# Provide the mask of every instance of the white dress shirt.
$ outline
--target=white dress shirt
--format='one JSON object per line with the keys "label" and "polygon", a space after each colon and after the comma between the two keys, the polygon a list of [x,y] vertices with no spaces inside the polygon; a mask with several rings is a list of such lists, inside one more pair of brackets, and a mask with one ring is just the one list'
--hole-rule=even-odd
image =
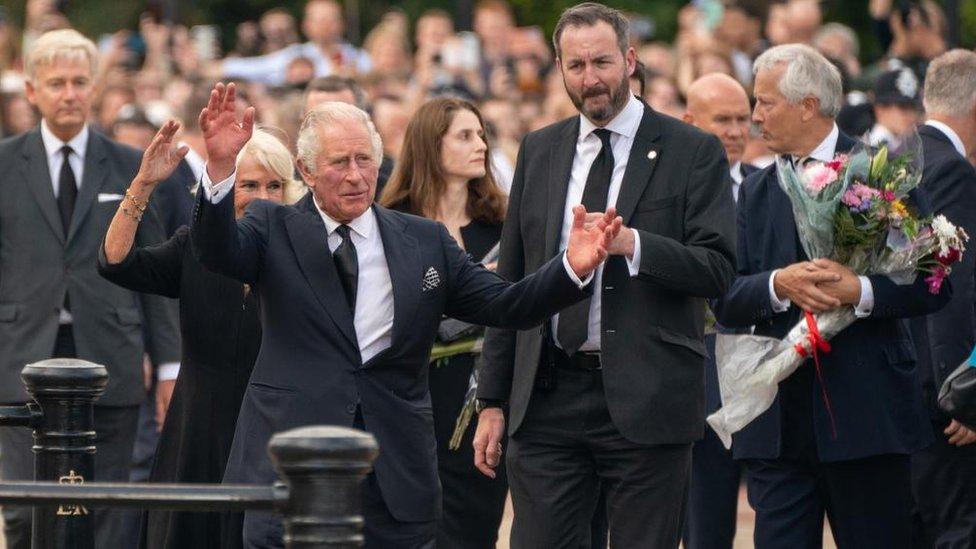
{"label": "white dress shirt", "polygon": [[741,161],[734,163],[730,169],[730,175],[732,179],[732,190],[734,202],[737,204],[738,196],[743,179],[741,168]]}
{"label": "white dress shirt", "polygon": [[[374,210],[370,208],[363,214],[349,223],[351,237],[356,250],[359,267],[354,325],[363,364],[391,346],[394,314],[394,301],[392,283],[383,245]],[[226,179],[214,185],[204,169],[202,189],[206,198],[213,204],[218,203],[231,192],[236,175],[236,171]],[[335,232],[340,223],[334,220],[317,207],[318,212],[327,228],[329,252],[334,252],[343,239]],[[591,274],[585,281],[578,278],[570,267],[564,253],[563,263],[568,275],[581,288],[593,278]]]}
{"label": "white dress shirt", "polygon": [[[66,143],[52,133],[45,120],[42,119],[40,131],[46,155],[53,192],[56,199],[59,195],[59,189],[60,175],[64,160],[62,149],[65,145],[69,146],[73,149],[69,156],[69,163],[75,175],[75,183],[80,191],[84,166],[84,158],[86,151],[89,134],[88,126],[86,124],[79,133]],[[63,308],[59,311],[59,324],[71,324],[73,319],[69,311]]]}
{"label": "white dress shirt", "polygon": [[64,159],[62,148],[66,145],[72,147],[72,152],[69,156],[69,163],[75,175],[76,186],[80,189],[82,181],[84,168],[84,161],[89,135],[88,125],[83,126],[82,130],[74,137],[66,143],[52,133],[46,122],[42,118],[41,127],[41,135],[46,154],[52,186],[55,198],[59,197],[59,179]]}
{"label": "white dress shirt", "polygon": [[[834,159],[839,133],[838,125],[834,124],[832,130],[822,142],[807,156],[803,158],[794,158],[795,164],[802,164],[803,160],[811,159],[824,162],[828,162]],[[873,310],[874,304],[873,287],[868,276],[858,276],[861,290],[859,303],[854,307],[856,318],[864,318],[870,316]],[[788,299],[779,299],[775,293],[774,278],[781,269],[775,269],[769,277],[768,286],[771,305],[774,312],[785,312],[790,306],[792,302]]]}
{"label": "white dress shirt", "polygon": [[939,130],[948,138],[957,152],[963,157],[967,157],[964,144],[958,134],[948,125],[938,120],[926,120],[925,125],[930,126]]}
{"label": "white dress shirt", "polygon": [[[561,234],[560,251],[566,248],[573,219],[573,207],[581,203],[587,177],[591,166],[602,148],[602,141],[593,131],[598,128],[586,116],[580,115],[580,129],[568,187]],[[643,115],[644,108],[642,103],[631,95],[627,104],[621,112],[604,127],[611,131],[610,141],[614,159],[614,165],[607,200],[608,206],[616,204],[634,140]],[[587,340],[580,347],[579,351],[599,351],[601,342],[601,287],[604,265],[601,264],[595,272],[595,287],[590,303]],[[641,250],[639,234],[633,230],[635,241],[634,255],[626,261],[631,277],[638,275],[641,259],[640,254]],[[559,314],[553,317],[553,333],[558,334]]]}

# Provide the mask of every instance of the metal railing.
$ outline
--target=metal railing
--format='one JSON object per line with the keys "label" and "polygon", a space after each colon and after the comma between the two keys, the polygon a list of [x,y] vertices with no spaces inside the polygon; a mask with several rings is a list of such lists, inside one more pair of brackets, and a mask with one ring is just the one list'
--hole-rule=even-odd
{"label": "metal railing", "polygon": [[104,390],[108,377],[105,367],[79,360],[51,359],[26,366],[21,375],[33,402],[23,406],[0,406],[0,426],[22,426],[34,429],[35,482],[0,482],[0,505],[32,505],[32,548],[37,549],[93,549],[92,507],[128,507],[190,511],[274,510],[283,516],[285,546],[291,548],[342,548],[363,546],[360,486],[379,450],[374,438],[367,433],[342,427],[306,426],[274,435],[267,448],[281,481],[270,486],[199,484],[100,483],[92,480],[95,454],[94,403]]}

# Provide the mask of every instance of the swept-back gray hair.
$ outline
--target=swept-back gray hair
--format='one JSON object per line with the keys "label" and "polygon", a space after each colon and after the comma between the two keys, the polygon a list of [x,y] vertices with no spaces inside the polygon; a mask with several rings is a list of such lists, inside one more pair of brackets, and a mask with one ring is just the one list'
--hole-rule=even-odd
{"label": "swept-back gray hair", "polygon": [[930,63],[925,76],[923,102],[927,114],[938,114],[954,117],[968,116],[976,106],[976,53],[962,49],[954,49],[939,56]]}
{"label": "swept-back gray hair", "polygon": [[33,82],[38,67],[50,65],[57,59],[75,61],[88,60],[91,74],[95,74],[97,70],[98,58],[97,48],[92,41],[73,29],[61,29],[47,32],[41,35],[33,44],[25,59],[25,72],[28,79]]}
{"label": "swept-back gray hair", "polygon": [[317,156],[321,153],[322,145],[318,133],[319,129],[331,125],[347,122],[355,122],[362,123],[367,130],[372,144],[374,160],[379,164],[382,159],[382,140],[372,121],[367,113],[358,107],[343,102],[329,101],[317,106],[305,115],[300,128],[296,146],[298,158],[310,173],[315,174]]}
{"label": "swept-back gray hair", "polygon": [[769,70],[785,63],[786,69],[778,85],[780,91],[791,104],[795,104],[807,97],[813,97],[819,100],[819,113],[826,117],[835,118],[840,111],[843,100],[841,77],[839,70],[821,54],[811,47],[803,44],[786,44],[771,48],[759,56],[753,64],[753,75],[763,70]]}

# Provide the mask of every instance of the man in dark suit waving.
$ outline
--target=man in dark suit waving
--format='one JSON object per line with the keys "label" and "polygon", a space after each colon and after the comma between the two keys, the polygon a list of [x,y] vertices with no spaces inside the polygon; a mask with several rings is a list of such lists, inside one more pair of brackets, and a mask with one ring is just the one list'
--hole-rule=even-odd
{"label": "man in dark suit waving", "polygon": [[[778,184],[775,164],[747,177],[738,201],[738,275],[727,295],[715,303],[716,320],[728,328],[755,326],[754,334],[782,338],[800,320],[803,309],[814,313],[851,306],[859,320],[831,340],[831,352],[821,357],[824,390],[828,394],[834,417],[830,417],[810,363],[805,364],[780,384],[774,405],[733,437],[733,456],[744,462],[750,503],[756,512],[755,544],[758,549],[781,547],[821,548],[825,511],[839,548],[906,547],[910,539],[909,453],[929,443],[932,434],[923,413],[915,363],[915,351],[904,318],[935,311],[949,300],[948,290],[936,296],[929,293],[921,276],[913,285],[899,286],[885,276],[858,277],[846,267],[825,259],[808,260],[800,246],[790,201]],[[798,165],[808,160],[827,161],[855,146],[853,140],[840,132],[834,120],[842,103],[840,72],[825,58],[807,45],[791,44],[768,49],[754,62],[756,105],[752,116],[769,148]]]}
{"label": "man in dark suit waving", "polygon": [[733,201],[727,182],[729,169],[718,138],[655,112],[631,95],[628,80],[637,59],[629,43],[627,21],[619,12],[597,3],[584,3],[565,11],[555,29],[554,42],[565,87],[581,114],[528,135],[520,149],[500,251],[499,273],[514,281],[536,271],[567,245],[573,206],[582,202],[589,210],[615,205],[626,226],[611,246],[612,256],[596,275],[594,297],[561,312],[539,329],[489,332],[478,391],[480,411],[475,444],[476,464],[491,477],[505,426],[503,405],[509,406],[508,476],[515,508],[512,542],[514,548],[575,547],[591,543],[588,528],[600,488],[605,493],[611,544],[622,547],[677,547],[689,475],[692,442],[702,436],[704,421],[703,367],[706,353],[703,341],[705,299],[722,296],[734,274]]}
{"label": "man in dark suit waving", "polygon": [[[924,396],[936,434],[935,442],[912,455],[912,479],[915,508],[917,547],[963,547],[976,543],[976,453],[974,425],[964,425],[940,412],[936,405],[937,392],[948,375],[969,356],[976,344],[976,256],[971,246],[960,262],[954,266],[949,278],[953,288],[953,299],[943,310],[911,321],[917,348]],[[924,96],[927,120],[918,130],[922,144],[924,168],[921,186],[935,213],[944,215],[971,235],[976,235],[976,171],[966,158],[976,149],[976,52],[954,49],[933,60],[927,68]]]}
{"label": "man in dark suit waving", "polygon": [[[204,266],[250,284],[261,300],[263,344],[245,394],[225,476],[227,482],[268,483],[275,477],[265,449],[272,433],[297,426],[321,423],[361,427],[376,435],[381,453],[363,488],[366,546],[371,547],[432,547],[440,501],[433,422],[426,370],[438,324],[444,314],[477,324],[530,327],[585,296],[583,281],[606,258],[608,245],[620,230],[611,210],[584,229],[585,209],[577,208],[568,252],[548,263],[536,276],[513,284],[469,260],[441,224],[372,205],[382,150],[380,138],[367,114],[350,104],[326,102],[305,115],[298,139],[299,168],[311,192],[293,208],[255,200],[242,220],[234,222],[232,199],[235,157],[250,136],[255,112],[249,108],[239,123],[235,118],[234,88],[218,84],[200,117],[209,159],[194,215],[193,246]],[[248,512],[243,533],[250,547],[281,546],[281,521],[272,515]]]}
{"label": "man in dark suit waving", "polygon": [[[139,169],[140,152],[115,143],[87,124],[93,97],[97,58],[95,44],[74,30],[60,30],[43,34],[33,45],[26,58],[27,98],[40,110],[42,121],[38,129],[0,141],[0,386],[0,404],[24,403],[28,398],[19,375],[25,364],[53,357],[81,358],[106,366],[109,374],[108,387],[95,408],[95,429],[98,436],[94,473],[98,481],[128,481],[139,404],[144,397],[143,355],[146,351],[156,365],[178,368],[180,347],[175,306],[160,297],[140,296],[105,281],[95,271],[98,250],[109,223],[121,204],[131,215],[143,218],[136,237],[141,246],[162,241],[164,231],[152,209],[123,196],[128,185]],[[32,438],[28,428],[0,428],[0,471],[5,480],[33,480]],[[4,506],[6,541],[11,549],[30,546],[30,508]],[[117,543],[124,513],[120,510],[95,509],[95,546]]]}

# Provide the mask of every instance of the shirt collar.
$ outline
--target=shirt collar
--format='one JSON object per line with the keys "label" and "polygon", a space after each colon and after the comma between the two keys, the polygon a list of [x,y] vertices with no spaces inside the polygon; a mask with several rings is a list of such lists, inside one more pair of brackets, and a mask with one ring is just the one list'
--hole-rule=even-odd
{"label": "shirt collar", "polygon": [[[629,99],[622,111],[603,127],[611,132],[622,135],[629,138],[633,138],[636,134],[642,118],[644,108],[642,102],[636,98],[633,94],[629,94]],[[581,142],[589,136],[598,127],[584,115],[580,114],[579,116],[581,122],[578,142]]]}
{"label": "shirt collar", "polygon": [[87,124],[83,126],[82,130],[74,137],[66,143],[54,135],[49,128],[45,120],[41,120],[41,134],[43,143],[48,157],[62,154],[61,149],[66,145],[71,147],[73,153],[77,155],[80,159],[84,160],[89,136],[89,130]]}
{"label": "shirt collar", "polygon": [[[361,215],[350,222],[346,223],[352,231],[359,235],[364,239],[369,239],[376,225],[375,213],[371,207]],[[313,197],[316,208],[327,228],[328,235],[330,235],[342,224],[332,218],[319,207],[317,200]]]}
{"label": "shirt collar", "polygon": [[734,163],[730,169],[730,174],[733,180],[733,182],[737,184],[741,182],[743,178],[741,170],[741,161],[737,161],[739,162]]}
{"label": "shirt collar", "polygon": [[964,157],[966,157],[965,147],[961,139],[955,131],[949,125],[937,120],[928,120],[924,123],[939,130],[946,135],[958,153]]}
{"label": "shirt collar", "polygon": [[806,158],[811,158],[818,161],[829,162],[835,158],[837,142],[839,137],[839,129],[835,122],[830,132],[826,137]]}

